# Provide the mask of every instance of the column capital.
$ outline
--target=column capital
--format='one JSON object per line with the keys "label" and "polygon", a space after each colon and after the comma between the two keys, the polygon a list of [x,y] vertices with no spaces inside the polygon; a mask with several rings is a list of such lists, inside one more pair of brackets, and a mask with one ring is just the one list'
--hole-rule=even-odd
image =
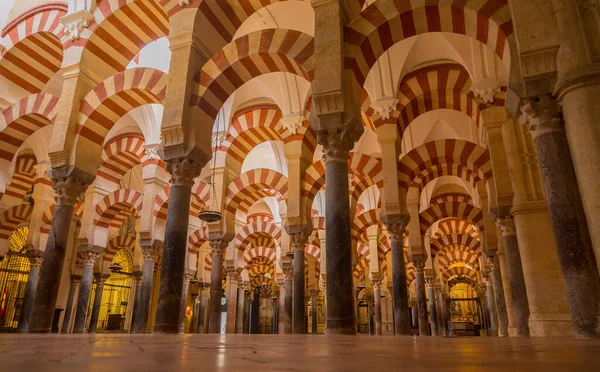
{"label": "column capital", "polygon": [[100,254],[97,252],[93,251],[89,250],[91,251],[85,251],[79,252],[79,256],[81,257],[84,266],[93,266],[95,261],[99,256]]}
{"label": "column capital", "polygon": [[507,215],[509,216],[501,217],[496,219],[496,223],[498,226],[500,230],[503,237],[513,236],[517,235],[516,234],[513,216]]}
{"label": "column capital", "polygon": [[141,246],[142,254],[145,261],[150,261],[157,262],[158,258],[160,254],[160,248],[153,244],[154,245],[146,246]]}
{"label": "column capital", "polygon": [[425,280],[426,287],[434,287],[434,280],[435,282],[434,278],[430,277],[427,277],[426,275]]}
{"label": "column capital", "polygon": [[492,271],[495,271],[500,270],[500,265],[499,258],[497,255],[487,256],[487,261]]}
{"label": "column capital", "polygon": [[238,283],[238,289],[244,291],[244,292],[248,289],[248,285],[249,285],[248,281],[240,280]]}
{"label": "column capital", "polygon": [[191,188],[194,183],[194,178],[200,175],[202,167],[201,165],[197,163],[189,157],[182,157],[166,161],[166,169],[171,175],[170,183],[174,186],[183,186]]}
{"label": "column capital", "polygon": [[308,231],[304,230],[290,234],[292,241],[293,250],[297,250],[304,251],[310,234]]}
{"label": "column capital", "polygon": [[385,225],[390,235],[391,241],[394,242],[403,243],[403,236],[410,220],[410,214],[404,214],[402,215],[394,215],[382,216],[380,218]]}
{"label": "column capital", "polygon": [[318,131],[317,134],[318,143],[323,146],[323,152],[325,157],[325,161],[333,161],[347,163],[349,154],[354,146],[355,142],[359,140],[364,131],[362,124],[357,120],[351,120],[346,126]]}
{"label": "column capital", "polygon": [[223,239],[219,239],[215,240],[210,240],[211,254],[213,255],[217,254],[218,255],[224,255],[226,249],[228,245],[228,241],[227,241]]}
{"label": "column capital", "polygon": [[81,279],[81,275],[71,274],[70,277],[71,284],[72,286],[76,286],[80,281]]}
{"label": "column capital", "polygon": [[230,283],[237,283],[240,281],[241,277],[240,273],[235,269],[231,270],[228,269],[227,272],[227,276],[229,277]]}
{"label": "column capital", "polygon": [[425,263],[426,263],[426,259],[424,258],[418,257],[420,258],[413,258],[415,257],[411,258],[411,262],[412,262],[415,268],[415,272],[418,274],[424,273]]}
{"label": "column capital", "polygon": [[99,285],[104,285],[106,281],[110,276],[109,274],[95,273],[94,272],[94,277],[96,278],[98,286]]}
{"label": "column capital", "polygon": [[55,201],[57,205],[66,205],[75,206],[87,188],[93,181],[95,177],[76,168],[58,167],[60,168],[50,168],[48,172],[49,176],[52,181],[52,186],[56,193]]}
{"label": "column capital", "polygon": [[282,268],[284,279],[285,280],[291,280],[293,277],[293,267],[288,267],[286,268]]}
{"label": "column capital", "polygon": [[381,279],[372,279],[371,281],[374,289],[380,289],[381,287],[381,281],[382,283]]}
{"label": "column capital", "polygon": [[185,285],[189,285],[190,281],[194,278],[194,275],[189,273],[184,273],[183,280],[183,282]]}
{"label": "column capital", "polygon": [[30,262],[30,266],[31,270],[35,270],[35,269],[39,270],[43,261],[43,255],[39,254],[42,252],[36,252],[28,256],[28,258]]}
{"label": "column capital", "polygon": [[563,123],[561,115],[561,109],[557,100],[549,95],[539,97],[538,99],[528,99],[525,103],[522,109],[522,122],[526,124],[527,128],[531,133],[534,139],[543,134],[556,131],[563,131]]}

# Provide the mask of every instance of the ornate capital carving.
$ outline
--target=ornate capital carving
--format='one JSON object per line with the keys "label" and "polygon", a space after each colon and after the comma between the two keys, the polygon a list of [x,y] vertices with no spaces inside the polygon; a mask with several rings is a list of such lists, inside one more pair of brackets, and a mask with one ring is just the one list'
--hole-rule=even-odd
{"label": "ornate capital carving", "polygon": [[377,101],[371,103],[371,107],[375,110],[380,117],[385,120],[389,120],[391,118],[391,114],[396,108],[398,102],[398,98],[386,98],[382,99],[378,99]]}
{"label": "ornate capital carving", "polygon": [[194,180],[200,173],[202,167],[189,158],[185,157],[171,160],[167,161],[167,170],[171,175],[170,183],[174,186],[183,186],[191,188],[193,186]]}
{"label": "ornate capital carving", "polygon": [[425,281],[426,285],[427,288],[434,287],[434,278],[430,277],[425,277]]}
{"label": "ornate capital carving", "polygon": [[496,255],[492,255],[494,256],[489,256],[487,257],[487,261],[492,271],[495,271],[500,270],[500,266],[499,257]]}
{"label": "ornate capital carving", "polygon": [[290,234],[292,238],[292,242],[293,250],[297,250],[304,251],[308,240],[309,234],[308,232],[304,231],[299,231],[301,232],[297,232]]}
{"label": "ornate capital carving", "polygon": [[147,144],[145,145],[144,146],[144,151],[147,158],[151,160],[160,158],[159,152],[160,148],[160,144]]}
{"label": "ornate capital carving", "polygon": [[249,285],[248,281],[246,281],[240,280],[238,283],[238,288],[244,292],[248,289],[248,285]]}
{"label": "ornate capital carving", "polygon": [[293,268],[291,267],[287,267],[289,268],[284,268],[282,269],[284,278],[284,280],[292,280],[293,276]]}
{"label": "ornate capital carving", "polygon": [[494,95],[501,91],[500,82],[492,78],[482,80],[471,86],[470,91],[474,93],[477,104],[489,104],[494,102]]}
{"label": "ornate capital carving", "polygon": [[70,281],[71,286],[77,286],[79,283],[81,279],[81,275],[72,274],[71,273],[70,278],[71,283]]}
{"label": "ornate capital carving", "polygon": [[36,252],[32,252],[28,257],[30,264],[31,270],[39,270],[42,264],[43,260],[43,256],[41,252],[37,251]]}
{"label": "ornate capital carving", "polygon": [[178,0],[179,4],[179,6],[184,7],[182,6],[188,5],[190,4],[190,0]]}
{"label": "ornate capital carving", "polygon": [[413,258],[412,260],[413,266],[414,264],[416,274],[419,274],[424,273],[425,263],[426,263],[426,259],[422,258],[417,258],[419,259]]}
{"label": "ornate capital carving", "polygon": [[385,225],[390,235],[391,241],[402,244],[404,234],[410,220],[410,215],[406,214],[407,215],[385,216],[381,216],[381,220]]}
{"label": "ornate capital carving", "polygon": [[497,218],[496,222],[500,229],[502,236],[512,236],[516,235],[514,220],[511,216],[505,216],[507,217]]}
{"label": "ornate capital carving", "polygon": [[344,127],[320,131],[317,133],[318,141],[322,146],[326,161],[348,162],[349,153],[352,149],[356,141],[360,138],[364,131],[361,123],[357,120],[352,120]]}
{"label": "ornate capital carving", "polygon": [[298,128],[302,128],[305,118],[303,115],[289,115],[291,116],[281,117],[280,122],[284,128],[286,128],[291,135],[297,134]]}
{"label": "ornate capital carving", "polygon": [[90,180],[76,175],[69,175],[69,176],[54,178],[52,180],[52,186],[56,193],[55,201],[57,205],[66,205],[75,206],[78,200],[85,191],[91,182]]}
{"label": "ornate capital carving", "polygon": [[381,282],[383,282],[379,279],[372,279],[371,281],[374,289],[376,290],[380,290],[381,288]]}
{"label": "ornate capital carving", "polygon": [[228,241],[221,239],[217,239],[219,240],[212,240],[210,241],[211,253],[213,255],[224,255],[226,249],[228,245]]}
{"label": "ornate capital carving", "polygon": [[184,273],[183,280],[184,285],[189,285],[190,282],[193,278],[194,277],[193,274],[188,273]]}
{"label": "ornate capital carving", "polygon": [[92,251],[87,251],[83,252],[80,252],[79,255],[82,258],[84,266],[88,265],[89,266],[93,266],[95,261],[99,256],[99,253]]}
{"label": "ornate capital carving", "polygon": [[527,100],[522,110],[522,121],[526,124],[534,139],[543,134],[551,132],[563,130],[563,124],[561,114],[561,110],[557,100],[550,96],[546,95],[539,98],[539,100]]}
{"label": "ornate capital carving", "polygon": [[142,254],[145,261],[150,261],[157,262],[160,254],[160,248],[153,245],[151,246],[141,246]]}
{"label": "ornate capital carving", "polygon": [[64,33],[68,36],[70,40],[78,40],[80,37],[83,30],[89,26],[92,19],[93,19],[93,14],[89,11],[85,10],[81,10],[66,15],[61,18],[60,21],[64,26]]}

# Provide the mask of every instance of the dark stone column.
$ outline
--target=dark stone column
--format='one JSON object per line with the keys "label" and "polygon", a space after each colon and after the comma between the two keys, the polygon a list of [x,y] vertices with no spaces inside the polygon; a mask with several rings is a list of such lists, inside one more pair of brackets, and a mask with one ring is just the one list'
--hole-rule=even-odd
{"label": "dark stone column", "polygon": [[31,314],[34,299],[41,266],[43,259],[43,253],[39,251],[34,250],[27,252],[30,263],[30,271],[27,282],[19,320],[17,330],[18,333],[26,333],[28,330]]}
{"label": "dark stone column", "polygon": [[133,307],[132,317],[129,330],[130,333],[135,333],[136,318],[139,318],[140,306],[141,289],[142,283],[142,271],[137,270],[133,272],[133,277],[135,285],[134,308]]}
{"label": "dark stone column", "polygon": [[90,319],[90,323],[88,333],[96,333],[99,316],[100,309],[102,302],[102,298],[104,285],[109,276],[110,275],[95,274],[96,280],[96,286],[94,299],[92,311]]}
{"label": "dark stone column", "polygon": [[76,291],[81,279],[80,275],[70,274],[70,285],[65,313],[61,329],[61,333],[69,333],[69,325],[73,307],[75,295]]}
{"label": "dark stone column", "polygon": [[171,175],[171,183],[166,222],[163,253],[158,300],[155,320],[154,331],[161,333],[178,333],[182,291],[186,252],[190,204],[193,179],[200,174],[201,165],[196,163],[189,158],[178,158],[167,162],[167,170]]}
{"label": "dark stone column", "polygon": [[208,334],[208,305],[210,293],[209,292],[210,285],[206,283],[202,283],[199,296],[199,312],[198,329],[198,333],[203,334]]}
{"label": "dark stone column", "polygon": [[65,253],[66,253],[74,207],[79,197],[93,181],[94,177],[83,172],[76,168],[52,168],[48,171],[53,183],[53,187],[56,192],[56,203],[43,260],[30,319],[29,332],[34,333],[50,333],[51,329],[64,261]]}
{"label": "dark stone column", "polygon": [[484,278],[485,288],[485,303],[486,303],[489,320],[489,336],[498,336],[498,315],[496,306],[495,293],[493,285],[491,278],[487,277],[488,278]]}
{"label": "dark stone column", "polygon": [[437,310],[438,318],[438,335],[447,335],[447,322],[445,310],[445,297],[443,293],[439,284],[434,286],[434,292],[436,299]]}
{"label": "dark stone column", "polygon": [[152,293],[152,286],[154,279],[154,266],[160,254],[162,244],[155,242],[149,246],[142,245],[141,248],[144,261],[144,265],[142,271],[141,285],[139,297],[139,311],[136,311],[136,314],[134,326],[132,327],[135,333],[145,333],[149,332],[148,325],[150,308],[150,304]]}
{"label": "dark stone column", "polygon": [[293,322],[292,320],[294,334],[306,334],[306,330],[307,326],[306,321],[305,290],[306,281],[305,278],[305,246],[308,239],[308,235],[305,231],[291,234],[294,255],[293,258],[293,274],[294,278],[293,283]]}
{"label": "dark stone column", "polygon": [[229,284],[229,289],[227,297],[227,308],[226,329],[226,333],[230,334],[234,334],[236,330],[236,317],[238,297],[238,283],[240,279],[240,276],[237,270],[228,270]]}
{"label": "dark stone column", "polygon": [[598,337],[597,331],[600,308],[600,280],[587,223],[564,130],[559,106],[553,98],[546,96],[537,101],[530,101],[524,106],[523,111],[528,127],[533,137],[539,165],[542,182],[555,237],[558,254],[562,269],[564,283],[574,329],[578,337]]}
{"label": "dark stone column", "polygon": [[227,242],[223,240],[214,240],[210,242],[211,246],[212,261],[211,268],[210,300],[209,305],[209,333],[220,334],[221,330],[221,313],[222,285],[223,287],[222,281],[223,257],[227,246]]}
{"label": "dark stone column", "polygon": [[190,293],[191,298],[192,320],[191,318],[190,324],[188,328],[188,331],[190,334],[197,333],[198,315],[198,305],[197,307],[199,294],[197,291],[197,285],[192,285],[191,290],[191,295]]}
{"label": "dark stone column", "polygon": [[312,290],[310,291],[311,303],[311,329],[312,327],[311,333],[313,334],[317,334],[317,330],[318,324],[317,320],[318,298],[318,290]]}
{"label": "dark stone column", "polygon": [[292,318],[293,308],[292,285],[293,269],[290,267],[282,268],[284,276],[284,290],[285,306],[285,310],[283,315],[284,319],[284,334],[292,334]]}
{"label": "dark stone column", "polygon": [[[391,311],[392,319],[392,332],[395,336],[396,332],[395,320],[394,303],[394,297],[393,290],[394,292],[393,286],[388,286],[388,293],[390,297],[390,301],[392,305],[392,313]],[[390,284],[391,284],[389,280],[388,282]]]}
{"label": "dark stone column", "polygon": [[425,289],[425,283],[424,268],[426,260],[422,257],[417,258],[413,256],[412,262],[415,268],[416,276],[416,285],[417,307],[418,314],[419,332],[420,336],[426,336],[430,335],[429,324],[428,320],[427,307],[427,299]]}
{"label": "dark stone column", "polygon": [[245,293],[248,286],[248,283],[244,281],[240,281],[238,289],[238,294],[236,316],[235,333],[239,334],[243,333],[243,320],[244,316],[245,298]]}
{"label": "dark stone column", "polygon": [[245,298],[244,303],[245,301],[243,320],[243,332],[244,334],[248,334],[250,329],[249,327],[250,321],[250,312],[251,300],[252,298],[249,290],[247,290],[245,294]]}
{"label": "dark stone column", "polygon": [[250,334],[259,334],[259,330],[260,296],[260,286],[256,286],[254,289],[254,296],[253,301],[251,305],[250,322]]}
{"label": "dark stone column", "polygon": [[194,275],[187,273],[184,274],[182,290],[181,307],[179,321],[179,334],[184,334],[185,332],[186,313],[187,307],[187,300],[190,282]]}
{"label": "dark stone column", "polygon": [[406,282],[406,273],[404,252],[403,243],[403,236],[405,228],[409,221],[409,216],[401,216],[395,221],[385,220],[386,226],[390,234],[391,240],[392,270],[393,300],[394,323],[396,335],[410,335],[410,313],[408,307],[408,290]]}
{"label": "dark stone column", "polygon": [[72,333],[84,333],[87,316],[87,313],[89,305],[89,301],[93,278],[93,269],[94,263],[99,254],[93,251],[87,251],[79,253],[83,260],[83,267],[81,281],[79,287],[79,292],[74,323]]}
{"label": "dark stone column", "polygon": [[508,318],[504,294],[504,290],[499,260],[498,256],[494,255],[492,256],[488,256],[488,262],[491,269],[490,276],[493,286],[493,290],[495,299],[498,323],[498,336],[503,337],[508,337]]}
{"label": "dark stone column", "polygon": [[374,319],[375,327],[375,335],[383,335],[382,319],[381,296],[381,280],[377,279],[372,280],[374,292],[374,309],[375,315]]}
{"label": "dark stone column", "polygon": [[507,273],[509,278],[513,305],[515,317],[517,336],[529,336],[530,334],[528,321],[530,312],[521,259],[518,242],[515,230],[514,221],[512,215],[496,220],[502,233],[505,256],[507,265]]}
{"label": "dark stone column", "polygon": [[429,311],[429,315],[431,326],[431,336],[438,336],[438,315],[434,287],[433,278],[426,278],[426,286],[428,294]]}

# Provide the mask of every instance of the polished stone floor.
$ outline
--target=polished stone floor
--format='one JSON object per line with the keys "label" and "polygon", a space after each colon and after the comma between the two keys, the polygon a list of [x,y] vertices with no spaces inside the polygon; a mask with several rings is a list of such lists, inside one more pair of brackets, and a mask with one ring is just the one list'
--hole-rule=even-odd
{"label": "polished stone floor", "polygon": [[212,371],[216,370],[247,371],[364,371],[370,372],[407,370],[480,371],[600,371],[600,340],[488,338],[482,337],[470,338],[341,336],[245,335],[150,335],[98,334],[94,335],[0,335],[0,371],[97,371],[102,372],[125,371]]}

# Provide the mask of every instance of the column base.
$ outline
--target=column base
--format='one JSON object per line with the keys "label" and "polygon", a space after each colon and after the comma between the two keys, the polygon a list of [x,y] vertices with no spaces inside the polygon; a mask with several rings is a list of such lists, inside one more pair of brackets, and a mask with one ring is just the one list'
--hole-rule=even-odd
{"label": "column base", "polygon": [[508,328],[508,336],[511,337],[518,337],[517,330],[515,326],[512,326]]}
{"label": "column base", "polygon": [[178,325],[172,326],[174,325],[155,325],[154,328],[153,333],[166,334],[179,334],[179,327]]}
{"label": "column base", "polygon": [[571,319],[569,314],[557,314],[550,316],[536,316],[532,313],[530,316],[529,323],[530,333],[531,337],[574,337],[575,335]]}
{"label": "column base", "polygon": [[326,334],[331,335],[355,335],[357,334],[355,329],[354,328],[350,328],[348,329],[328,329],[326,330]]}

